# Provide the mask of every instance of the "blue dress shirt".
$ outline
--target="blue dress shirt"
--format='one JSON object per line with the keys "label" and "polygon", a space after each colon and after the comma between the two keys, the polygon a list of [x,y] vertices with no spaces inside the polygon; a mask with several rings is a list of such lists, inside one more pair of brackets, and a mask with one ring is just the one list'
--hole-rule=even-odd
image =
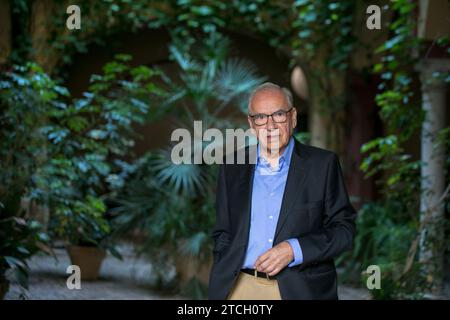
{"label": "blue dress shirt", "polygon": [[[278,168],[271,168],[270,164],[260,155],[260,145],[258,145],[257,152],[257,158],[255,168],[253,184],[249,241],[243,267],[253,269],[257,258],[272,247],[275,233],[280,211],[294,145],[294,139],[291,137],[288,145],[279,159]],[[303,254],[299,243],[297,239],[287,239],[293,250],[294,254],[294,260],[287,266],[291,267],[303,263]]]}

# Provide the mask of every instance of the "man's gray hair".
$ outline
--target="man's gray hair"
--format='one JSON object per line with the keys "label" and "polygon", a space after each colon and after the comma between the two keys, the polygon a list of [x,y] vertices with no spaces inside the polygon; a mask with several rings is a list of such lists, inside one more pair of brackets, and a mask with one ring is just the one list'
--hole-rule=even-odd
{"label": "man's gray hair", "polygon": [[293,107],[293,97],[291,92],[288,88],[282,87],[271,82],[265,82],[254,89],[251,93],[249,97],[248,108],[248,113],[250,113],[250,109],[252,101],[254,97],[258,92],[266,90],[278,90],[282,92],[285,96],[289,108]]}

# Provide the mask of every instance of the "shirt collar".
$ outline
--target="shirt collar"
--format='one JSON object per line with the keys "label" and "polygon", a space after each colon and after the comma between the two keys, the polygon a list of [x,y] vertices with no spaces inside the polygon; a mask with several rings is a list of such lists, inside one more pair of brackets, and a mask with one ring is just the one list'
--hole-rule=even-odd
{"label": "shirt collar", "polygon": [[[291,137],[287,146],[282,155],[280,156],[278,168],[273,169],[272,171],[280,171],[283,167],[285,164],[288,168],[289,167],[292,154],[294,145],[294,139],[295,138]],[[260,154],[260,145],[258,142],[257,153],[257,157],[256,166],[262,166],[271,169],[270,165]]]}

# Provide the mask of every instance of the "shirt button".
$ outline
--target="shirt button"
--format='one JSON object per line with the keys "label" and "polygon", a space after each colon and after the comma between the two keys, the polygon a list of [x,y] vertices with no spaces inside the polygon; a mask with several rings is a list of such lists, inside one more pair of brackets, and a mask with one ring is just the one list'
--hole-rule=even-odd
{"label": "shirt button", "polygon": [[271,194],[270,192],[270,196],[274,196],[275,193],[273,191]]}
{"label": "shirt button", "polygon": [[273,240],[271,239],[268,240],[271,244]]}
{"label": "shirt button", "polygon": [[269,215],[269,219],[273,219],[273,218],[272,214],[270,217]]}

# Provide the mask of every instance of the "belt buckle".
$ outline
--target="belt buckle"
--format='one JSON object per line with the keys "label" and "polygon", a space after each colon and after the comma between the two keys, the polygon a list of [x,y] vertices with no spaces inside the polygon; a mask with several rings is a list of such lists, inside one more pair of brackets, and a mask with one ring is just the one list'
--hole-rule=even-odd
{"label": "belt buckle", "polygon": [[[257,269],[254,269],[254,275],[257,279]],[[269,280],[271,280],[269,277],[268,273],[263,273],[266,275],[266,279]]]}

